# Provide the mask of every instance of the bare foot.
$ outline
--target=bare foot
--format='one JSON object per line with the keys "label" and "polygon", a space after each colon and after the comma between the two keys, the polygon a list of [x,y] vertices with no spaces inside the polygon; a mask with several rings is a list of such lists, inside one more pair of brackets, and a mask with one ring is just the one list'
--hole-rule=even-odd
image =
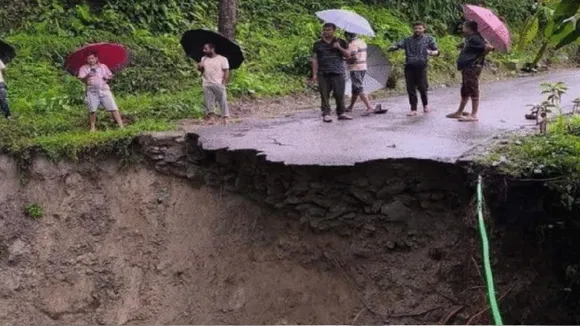
{"label": "bare foot", "polygon": [[361,112],[361,116],[366,117],[371,115],[371,113],[372,115],[374,111],[372,109],[369,109],[365,110],[362,114]]}
{"label": "bare foot", "polygon": [[458,121],[463,122],[474,122],[478,121],[478,118],[475,116],[470,115],[468,116],[463,116],[458,119]]}
{"label": "bare foot", "polygon": [[331,123],[333,121],[331,117],[327,115],[323,116],[323,122],[327,123]]}
{"label": "bare foot", "polygon": [[407,116],[416,116],[417,114],[417,112],[415,111],[409,111],[411,112],[407,113]]}
{"label": "bare foot", "polygon": [[229,118],[228,117],[224,117],[223,119],[223,123],[224,125],[228,125],[229,123]]}
{"label": "bare foot", "polygon": [[351,120],[354,119],[350,116],[346,114],[342,114],[338,116],[338,120]]}
{"label": "bare foot", "polygon": [[428,105],[424,107],[423,112],[426,114],[431,112],[431,110],[430,105],[429,107]]}
{"label": "bare foot", "polygon": [[89,133],[90,131],[91,133],[96,131],[96,128],[94,127],[90,127]]}

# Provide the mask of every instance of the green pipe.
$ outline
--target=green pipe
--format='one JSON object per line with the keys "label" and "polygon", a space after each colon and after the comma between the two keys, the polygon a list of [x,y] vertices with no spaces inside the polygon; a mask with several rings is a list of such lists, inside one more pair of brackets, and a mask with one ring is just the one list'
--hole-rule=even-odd
{"label": "green pipe", "polygon": [[490,260],[489,245],[489,241],[487,236],[485,222],[483,216],[483,207],[482,176],[478,175],[477,196],[477,211],[479,224],[479,228],[482,240],[484,267],[487,285],[488,297],[490,304],[493,317],[496,325],[501,326],[503,325],[502,319],[496,298],[496,296]]}

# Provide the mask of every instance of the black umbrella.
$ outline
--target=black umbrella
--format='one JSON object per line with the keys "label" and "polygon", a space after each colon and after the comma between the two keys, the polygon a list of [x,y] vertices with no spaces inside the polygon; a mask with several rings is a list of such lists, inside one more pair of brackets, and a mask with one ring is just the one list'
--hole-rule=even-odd
{"label": "black umbrella", "polygon": [[0,41],[0,60],[1,60],[5,63],[7,63],[13,59],[16,55],[15,49],[10,45],[1,40]]}
{"label": "black umbrella", "polygon": [[188,56],[199,62],[204,55],[203,50],[203,45],[210,43],[215,45],[217,53],[227,58],[231,69],[238,69],[244,60],[244,57],[241,49],[239,45],[220,34],[215,32],[203,29],[197,29],[195,30],[190,30],[184,33],[180,42]]}
{"label": "black umbrella", "polygon": [[[381,48],[375,45],[367,45],[367,71],[363,83],[364,91],[369,94],[385,87],[390,74],[392,66]],[[345,95],[350,96],[351,94],[351,87],[350,74],[347,73],[346,90]]]}

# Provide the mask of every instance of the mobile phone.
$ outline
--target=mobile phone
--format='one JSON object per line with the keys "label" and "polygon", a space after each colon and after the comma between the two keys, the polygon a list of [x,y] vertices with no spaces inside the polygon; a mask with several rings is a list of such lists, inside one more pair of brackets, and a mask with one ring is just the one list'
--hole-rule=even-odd
{"label": "mobile phone", "polygon": [[90,71],[91,73],[95,73],[96,71],[96,69],[95,68],[91,68]]}

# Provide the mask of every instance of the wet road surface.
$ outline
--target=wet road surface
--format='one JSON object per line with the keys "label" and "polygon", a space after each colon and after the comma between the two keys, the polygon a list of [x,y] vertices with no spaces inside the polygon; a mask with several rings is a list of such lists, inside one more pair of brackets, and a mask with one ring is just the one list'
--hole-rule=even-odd
{"label": "wet road surface", "polygon": [[253,149],[266,156],[268,161],[299,165],[336,165],[345,166],[372,160],[395,158],[406,158],[427,159],[448,162],[454,162],[473,147],[501,133],[535,123],[524,118],[529,109],[526,105],[540,103],[542,99],[540,83],[562,81],[569,87],[568,93],[561,98],[563,106],[569,105],[574,98],[580,97],[580,71],[568,71],[492,83],[481,85],[482,101],[480,105],[479,122],[461,122],[445,118],[446,114],[456,110],[459,99],[459,88],[438,89],[430,92],[430,103],[433,111],[426,115],[421,112],[415,117],[407,117],[408,101],[406,96],[377,100],[389,109],[388,114],[360,117],[361,109],[355,110],[353,121],[335,121],[331,124],[323,123],[318,110],[304,112],[278,119],[249,121],[239,124],[203,127],[196,131],[205,150],[226,149],[232,150]]}

